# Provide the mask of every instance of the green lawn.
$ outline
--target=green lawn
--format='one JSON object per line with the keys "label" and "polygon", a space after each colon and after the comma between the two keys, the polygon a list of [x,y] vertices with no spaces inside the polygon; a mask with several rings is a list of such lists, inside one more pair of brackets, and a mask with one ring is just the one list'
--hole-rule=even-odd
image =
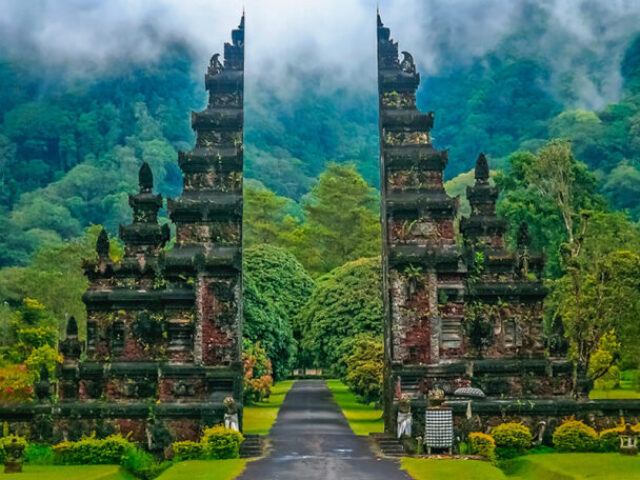
{"label": "green lawn", "polygon": [[229,460],[217,460],[205,461],[195,460],[179,462],[167,470],[156,479],[158,480],[231,480],[239,476],[245,468],[247,461],[246,459],[231,459]]}
{"label": "green lawn", "polygon": [[12,476],[10,475],[5,478],[15,478],[19,480],[135,480],[131,475],[122,471],[119,465],[103,465],[69,466],[36,465],[25,465],[23,468],[23,473]]}
{"label": "green lawn", "polygon": [[530,455],[503,462],[500,469],[488,462],[469,460],[443,460],[402,458],[402,468],[417,480],[444,478],[472,478],[476,480],[610,480],[640,480],[640,457],[631,457],[613,453],[606,454],[600,453],[555,453]]}
{"label": "green lawn", "polygon": [[507,478],[502,471],[488,462],[473,460],[446,460],[407,458],[403,458],[401,463],[402,469],[407,471],[411,476],[418,480],[447,479],[455,480],[462,479],[485,480],[503,480]]}
{"label": "green lawn", "polygon": [[358,403],[355,395],[348,390],[348,387],[338,380],[328,380],[327,385],[332,390],[334,399],[342,410],[353,432],[358,435],[368,435],[369,433],[384,432],[384,427],[382,417],[382,411],[373,407],[373,404],[365,405]]}
{"label": "green lawn", "polygon": [[565,454],[544,454],[524,456],[505,463],[504,470],[508,475],[514,475],[526,479],[543,478],[547,480],[606,480],[610,479],[621,480],[640,480],[640,457],[625,456],[617,453],[567,453]]}
{"label": "green lawn", "polygon": [[635,390],[627,389],[614,389],[612,390],[592,390],[589,395],[589,398],[594,399],[640,399],[640,392]]}
{"label": "green lawn", "polygon": [[243,411],[243,431],[247,434],[258,434],[263,435],[268,433],[276,418],[280,407],[287,393],[293,384],[293,380],[279,382],[274,386],[271,394],[268,400],[254,405],[245,407]]}

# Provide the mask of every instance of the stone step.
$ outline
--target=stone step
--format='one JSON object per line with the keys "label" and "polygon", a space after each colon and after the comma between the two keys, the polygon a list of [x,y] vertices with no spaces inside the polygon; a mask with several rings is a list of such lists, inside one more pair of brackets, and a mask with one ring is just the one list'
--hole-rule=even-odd
{"label": "stone step", "polygon": [[264,444],[263,439],[260,435],[254,434],[244,435],[245,440],[240,446],[239,453],[241,458],[262,457],[264,449]]}
{"label": "stone step", "polygon": [[394,436],[388,433],[371,433],[370,436],[384,456],[395,457],[405,456],[404,448],[401,442]]}

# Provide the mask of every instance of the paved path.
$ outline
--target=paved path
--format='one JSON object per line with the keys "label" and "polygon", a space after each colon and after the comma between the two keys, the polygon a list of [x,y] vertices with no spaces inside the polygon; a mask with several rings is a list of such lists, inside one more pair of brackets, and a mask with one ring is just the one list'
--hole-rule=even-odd
{"label": "paved path", "polygon": [[340,409],[334,401],[331,392],[324,381],[307,380],[296,382],[287,395],[269,435],[272,449],[268,457],[248,463],[245,471],[237,480],[406,480],[411,478],[400,470],[398,462],[392,460],[375,458],[367,438],[355,436]]}

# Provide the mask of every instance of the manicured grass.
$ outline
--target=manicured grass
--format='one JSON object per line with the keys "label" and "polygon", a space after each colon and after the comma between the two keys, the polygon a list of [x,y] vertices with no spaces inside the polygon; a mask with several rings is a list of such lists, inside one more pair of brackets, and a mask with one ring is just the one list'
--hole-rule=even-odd
{"label": "manicured grass", "polygon": [[417,480],[444,478],[471,478],[475,480],[605,480],[613,479],[620,480],[640,480],[640,457],[623,456],[617,453],[554,453],[529,455],[500,463],[500,469],[488,462],[469,460],[445,460],[402,458],[402,468]]}
{"label": "manicured grass", "polygon": [[327,385],[332,390],[334,399],[342,410],[351,428],[356,435],[367,435],[371,433],[384,432],[384,427],[382,417],[382,410],[374,408],[373,404],[366,405],[357,402],[356,396],[348,390],[348,387],[338,380],[328,380]]}
{"label": "manicured grass", "polygon": [[23,466],[23,473],[12,476],[8,474],[7,478],[15,478],[21,480],[134,480],[134,477],[124,471],[117,465],[98,465],[76,466],[30,465]]}
{"label": "manicured grass", "polygon": [[290,389],[294,382],[293,380],[279,382],[274,386],[272,392],[268,400],[257,404],[245,407],[243,411],[243,431],[247,434],[258,434],[263,435],[268,433],[276,418],[280,407],[284,399],[286,394]]}
{"label": "manicured grass", "polygon": [[508,475],[515,475],[524,479],[569,480],[607,480],[611,479],[622,480],[640,480],[640,457],[625,456],[617,453],[567,453],[565,454],[548,454],[530,455],[517,458],[504,464],[503,469]]}
{"label": "manicured grass", "polygon": [[196,460],[180,462],[171,467],[158,477],[157,480],[231,480],[240,475],[245,468],[247,461],[246,459],[231,459],[229,460],[220,460],[202,461]]}
{"label": "manicured grass", "polygon": [[445,459],[441,460],[433,459],[403,458],[401,462],[402,469],[407,471],[411,476],[418,480],[422,480],[449,479],[453,480],[462,479],[485,480],[503,480],[507,478],[503,472],[489,462],[474,460]]}
{"label": "manicured grass", "polygon": [[589,398],[594,399],[640,399],[640,392],[635,390],[627,389],[614,389],[612,390],[592,390],[589,395]]}

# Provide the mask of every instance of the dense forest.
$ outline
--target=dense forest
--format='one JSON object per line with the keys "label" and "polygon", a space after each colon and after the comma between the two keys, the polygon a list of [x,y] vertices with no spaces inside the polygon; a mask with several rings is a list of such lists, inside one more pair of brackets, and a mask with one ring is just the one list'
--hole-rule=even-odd
{"label": "dense forest", "polygon": [[[547,255],[546,277],[552,292],[547,319],[549,342],[570,340],[575,357],[588,361],[596,351],[602,368],[619,361],[624,368],[637,367],[638,328],[633,321],[639,311],[640,236],[638,232],[640,181],[640,36],[628,45],[619,65],[623,83],[618,101],[595,111],[582,108],[575,92],[579,78],[553,76],[553,66],[539,56],[517,54],[536,32],[527,30],[507,37],[479,58],[451,66],[423,79],[418,101],[422,108],[436,111],[435,145],[450,150],[447,190],[453,195],[463,194],[473,175],[468,174],[480,150],[489,156],[495,182],[503,189],[498,210],[514,227],[527,220],[535,247]],[[189,111],[201,108],[206,99],[193,51],[174,42],[154,61],[129,64],[95,77],[77,77],[0,53],[0,302],[0,318],[11,318],[15,348],[2,347],[4,363],[22,363],[36,354],[55,362],[55,355],[44,347],[55,345],[57,323],[70,316],[84,318],[80,297],[87,285],[80,271],[81,258],[91,256],[100,224],[114,236],[119,224],[132,220],[126,197],[135,190],[138,167],[144,160],[152,166],[158,192],[171,198],[181,194],[181,176],[176,151],[189,149],[194,139],[189,123]],[[280,378],[295,364],[340,364],[341,340],[358,334],[378,338],[381,332],[378,263],[380,247],[377,112],[375,85],[363,89],[327,88],[329,72],[320,69],[298,73],[305,90],[284,102],[278,92],[249,85],[245,108],[245,267],[246,340],[261,343]],[[598,294],[604,288],[611,294],[604,304]],[[122,254],[114,239],[112,257]],[[584,63],[598,63],[585,52]],[[341,294],[346,284],[353,295]],[[542,179],[555,170],[557,177]],[[275,289],[275,279],[285,282]]]}

